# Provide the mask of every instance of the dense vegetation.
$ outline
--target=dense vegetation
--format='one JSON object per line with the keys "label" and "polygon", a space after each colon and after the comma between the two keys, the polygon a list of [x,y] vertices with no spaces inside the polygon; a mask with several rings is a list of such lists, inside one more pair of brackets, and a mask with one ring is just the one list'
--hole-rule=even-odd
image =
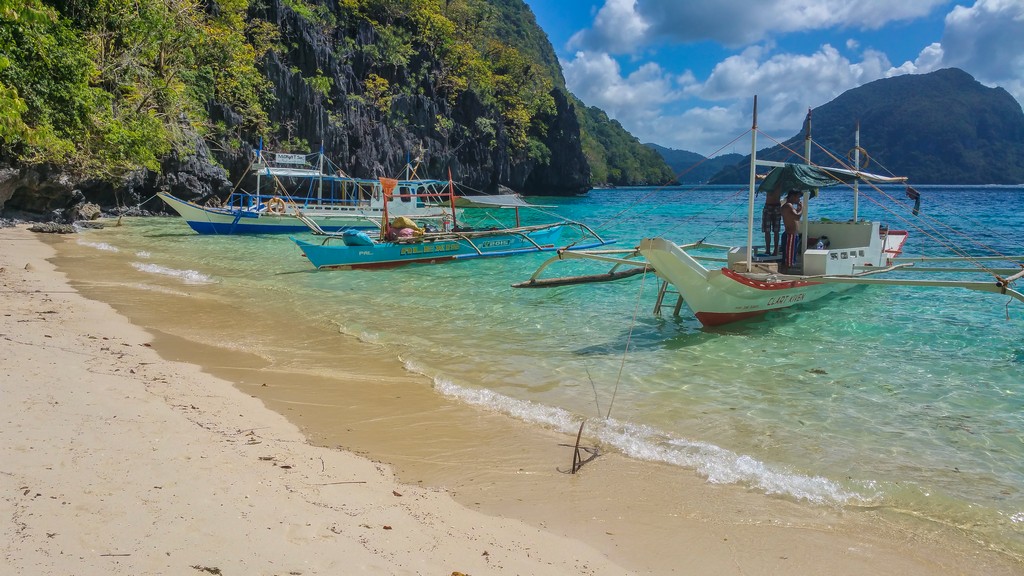
{"label": "dense vegetation", "polygon": [[[570,95],[580,127],[583,149],[591,170],[591,178],[594,183],[619,185],[662,184],[671,181],[672,173],[662,159],[651,153],[617,121],[609,119],[605,112],[595,107],[588,107],[576,97]],[[555,88],[563,90],[568,94],[558,60],[548,38],[536,24],[533,14],[521,0],[488,0],[479,10],[491,21],[490,34],[518,50],[542,70]]]}
{"label": "dense vegetation", "polygon": [[[351,137],[333,140],[355,159],[353,147],[369,147],[360,157],[373,154],[375,148],[431,142],[448,154],[463,154],[462,163],[493,163],[492,172],[517,176],[520,183],[527,181],[522,172],[553,163],[552,142],[581,142],[575,126],[560,120],[559,100],[571,102],[552,47],[522,0],[87,0],[0,0],[0,161],[17,166],[47,164],[79,180],[96,179],[114,183],[141,169],[159,173],[167,155],[187,156],[202,142],[218,153],[228,153],[262,137],[274,148],[306,152],[335,133],[348,131]],[[619,125],[605,121],[588,124],[596,133],[583,135],[588,155],[600,168],[598,179],[622,184],[662,180],[662,172]],[[366,142],[374,125],[382,125],[393,135],[379,142]],[[566,187],[584,190],[589,176],[580,151],[581,184]],[[302,108],[293,100],[313,94],[316,109]],[[313,129],[307,125],[322,109],[329,120]],[[391,149],[378,163],[390,166],[398,154]],[[291,76],[306,84],[303,92],[294,92]],[[548,135],[552,125],[560,122],[558,134]],[[371,161],[358,163],[367,172]]]}
{"label": "dense vegetation", "polygon": [[643,145],[616,120],[610,119],[604,111],[595,107],[587,107],[579,101],[576,108],[583,135],[583,147],[592,171],[593,181],[600,184],[611,184],[619,186],[648,185],[659,185],[668,184],[674,181],[673,172],[658,153]]}
{"label": "dense vegetation", "polygon": [[264,23],[245,23],[246,0],[220,0],[215,12],[207,14],[197,0],[121,2],[117,0],[71,0],[49,3],[38,0],[0,0],[0,155],[26,163],[52,163],[77,176],[114,179],[140,167],[159,169],[159,158],[175,147],[189,146],[192,132],[209,133],[205,104],[215,99],[239,111],[248,130],[262,131],[268,123],[260,101],[269,97],[266,84],[255,71],[255,62],[261,55],[254,45],[270,46],[273,30]]}

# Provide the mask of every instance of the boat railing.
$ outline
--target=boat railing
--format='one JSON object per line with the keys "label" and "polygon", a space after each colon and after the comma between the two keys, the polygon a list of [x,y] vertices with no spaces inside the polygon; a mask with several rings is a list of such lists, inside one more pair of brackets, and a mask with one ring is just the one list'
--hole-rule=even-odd
{"label": "boat railing", "polygon": [[247,192],[233,192],[224,207],[236,209],[262,209],[272,198],[282,198],[289,204],[305,209],[314,208],[321,210],[331,210],[344,211],[371,206],[369,198],[338,198],[326,197],[320,198],[313,196],[297,196],[293,195],[285,196],[274,194],[254,194]]}

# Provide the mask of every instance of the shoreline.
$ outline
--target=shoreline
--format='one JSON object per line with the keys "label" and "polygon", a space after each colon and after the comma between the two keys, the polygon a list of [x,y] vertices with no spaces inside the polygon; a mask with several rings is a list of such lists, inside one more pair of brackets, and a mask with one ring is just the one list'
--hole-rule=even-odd
{"label": "shoreline", "polygon": [[443,492],[398,484],[388,467],[339,450],[327,450],[310,445],[294,425],[226,382],[201,371],[198,366],[163,360],[153,348],[150,335],[101,303],[82,298],[47,261],[55,251],[23,228],[0,229],[0,277],[5,303],[0,329],[4,353],[0,480],[4,495],[3,556],[13,574],[337,574],[341,573],[412,574],[563,573],[620,574],[626,571],[586,545],[545,533],[517,521],[487,517],[457,505]]}
{"label": "shoreline", "polygon": [[[239,355],[233,365],[219,352],[146,327],[146,333],[105,305],[80,297],[45,259],[54,255],[47,242],[22,229],[0,229],[4,290],[14,284],[41,281],[49,288],[40,293],[65,301],[37,321],[18,324],[5,315],[1,332],[9,337],[25,328],[48,328],[55,320],[68,325],[59,337],[71,344],[50,351],[62,359],[73,351],[96,344],[94,361],[138,395],[141,383],[151,404],[189,422],[181,436],[212,434],[211,423],[217,421],[213,455],[220,458],[250,456],[236,465],[246,478],[262,476],[262,482],[280,481],[282,460],[253,460],[250,439],[257,448],[275,440],[247,422],[267,422],[290,455],[301,443],[308,483],[329,472],[326,463],[338,458],[371,474],[378,493],[371,504],[347,502],[354,485],[335,485],[326,509],[408,503],[411,490],[418,500],[435,500],[454,510],[428,512],[438,523],[414,530],[440,530],[451,543],[430,570],[420,571],[415,540],[405,540],[408,550],[391,550],[384,564],[362,568],[373,573],[507,573],[508,568],[525,573],[640,573],[831,574],[904,573],[1019,574],[1019,563],[959,540],[950,530],[923,522],[909,533],[904,523],[879,510],[837,510],[775,498],[734,486],[712,486],[689,470],[633,461],[615,453],[604,454],[571,478],[557,469],[569,467],[571,439],[493,414],[479,414],[470,407],[443,407],[440,413],[470,420],[465,435],[498,428],[480,447],[480,465],[458,479],[457,472],[415,460],[425,435],[386,437],[369,451],[357,434],[334,437],[317,434],[316,415],[290,413],[291,407],[312,405],[284,385],[296,372],[249,367],[260,374],[261,383],[246,378],[245,358]],[[356,530],[377,547],[397,546],[398,524],[389,531],[360,530],[359,523],[324,529],[323,504],[302,512],[310,533],[297,555]],[[42,360],[12,344],[17,363],[8,381],[47,377],[60,381],[61,375],[35,371]],[[385,371],[367,376],[361,368],[343,376],[386,385],[388,378],[428,380],[423,376]],[[87,337],[108,323],[113,336],[129,342],[130,353]],[[244,539],[225,546],[245,551],[253,563],[276,544],[254,545]],[[167,493],[133,483],[143,502],[166,505]],[[482,562],[469,544],[487,532],[496,544]],[[202,468],[183,498],[203,494],[204,478],[217,476],[215,468]],[[406,484],[398,484],[388,469],[333,447],[340,446],[386,461]],[[88,442],[114,441],[102,449],[120,454],[125,438],[108,439],[97,433]],[[167,373],[193,382],[184,392],[168,385]],[[86,309],[103,323],[62,317]],[[224,404],[221,412],[211,412],[206,405],[212,396]],[[31,397],[7,394],[11,404],[30,403]],[[415,413],[398,422],[405,428],[418,425]],[[17,451],[6,459],[5,473],[20,460]],[[165,546],[193,549],[167,536]],[[11,310],[32,311],[32,298]],[[232,428],[218,422],[229,417],[238,421]],[[499,569],[496,549],[508,555]],[[74,396],[68,382],[58,391]],[[427,382],[422,394],[437,396]],[[236,573],[255,573],[255,563]],[[284,469],[285,478],[303,466]],[[168,361],[169,357],[194,363],[189,365]],[[367,429],[365,436],[379,435],[379,429]],[[227,482],[224,498],[236,487]],[[40,470],[40,481],[53,472]],[[202,520],[215,527],[215,517]],[[36,333],[37,342],[51,343]],[[391,407],[377,406],[378,415]],[[422,481],[428,488],[409,486]]]}

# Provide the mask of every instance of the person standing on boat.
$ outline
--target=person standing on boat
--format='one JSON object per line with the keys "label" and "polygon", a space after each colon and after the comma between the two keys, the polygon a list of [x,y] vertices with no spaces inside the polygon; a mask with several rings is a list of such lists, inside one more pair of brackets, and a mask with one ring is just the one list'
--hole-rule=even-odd
{"label": "person standing on boat", "polygon": [[782,214],[782,185],[780,181],[773,189],[767,192],[764,206],[762,212],[762,230],[764,234],[765,242],[765,249],[766,253],[772,256],[778,255]]}
{"label": "person standing on boat", "polygon": [[786,202],[781,209],[784,226],[783,243],[783,264],[787,269],[795,265],[800,245],[800,219],[802,215],[802,210],[800,202],[801,194],[798,190],[790,190],[787,194]]}

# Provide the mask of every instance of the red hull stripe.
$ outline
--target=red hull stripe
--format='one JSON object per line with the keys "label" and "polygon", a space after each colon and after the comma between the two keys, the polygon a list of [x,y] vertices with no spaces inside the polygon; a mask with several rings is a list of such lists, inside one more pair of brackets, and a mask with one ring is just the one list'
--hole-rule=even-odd
{"label": "red hull stripe", "polygon": [[713,327],[736,322],[765,314],[769,310],[762,310],[758,311],[751,311],[739,313],[715,313],[711,312],[695,313],[695,316],[704,327]]}
{"label": "red hull stripe", "polygon": [[723,275],[739,283],[752,288],[764,290],[781,290],[790,289],[820,284],[820,282],[796,281],[788,281],[768,283],[748,278],[728,268],[722,268]]}
{"label": "red hull stripe", "polygon": [[352,270],[365,269],[363,270],[390,269],[412,264],[419,264],[426,263],[431,264],[445,262],[455,259],[452,257],[434,257],[427,259],[404,260],[385,262],[354,264],[348,264],[324,266],[319,269],[328,270]]}

